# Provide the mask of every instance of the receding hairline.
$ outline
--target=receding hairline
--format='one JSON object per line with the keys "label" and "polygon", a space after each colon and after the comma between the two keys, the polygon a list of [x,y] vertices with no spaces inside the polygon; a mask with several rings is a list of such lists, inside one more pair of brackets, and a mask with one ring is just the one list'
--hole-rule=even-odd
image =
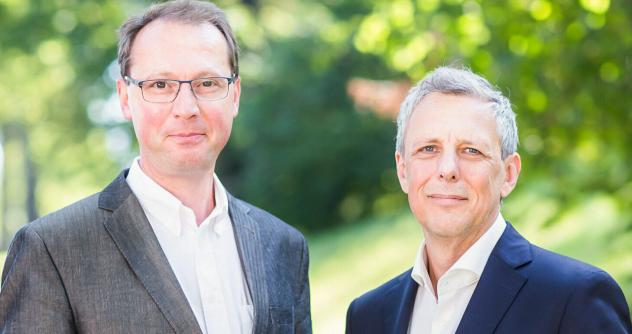
{"label": "receding hairline", "polygon": [[131,69],[134,64],[134,59],[133,54],[137,44],[138,39],[147,32],[147,29],[158,24],[176,24],[184,26],[197,27],[201,27],[206,26],[217,32],[223,42],[224,51],[226,52],[226,62],[225,64],[232,73],[231,58],[231,52],[229,42],[223,32],[215,25],[210,22],[192,22],[185,20],[181,20],[176,17],[160,17],[144,25],[135,35],[133,40],[130,46],[129,53],[128,71],[131,71]]}
{"label": "receding hairline", "polygon": [[234,32],[224,11],[214,3],[195,0],[175,0],[166,2],[153,4],[149,7],[139,14],[128,17],[118,29],[118,62],[120,66],[120,71],[122,76],[126,75],[130,69],[131,59],[130,53],[134,45],[137,34],[153,21],[166,20],[193,25],[207,23],[215,27],[223,36],[227,44],[228,48],[227,52],[232,75],[239,77],[239,46]]}

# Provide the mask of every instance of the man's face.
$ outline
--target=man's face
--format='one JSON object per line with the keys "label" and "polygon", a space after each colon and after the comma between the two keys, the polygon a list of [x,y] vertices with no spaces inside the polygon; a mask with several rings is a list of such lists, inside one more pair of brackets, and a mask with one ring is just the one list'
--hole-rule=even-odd
{"label": "man's face", "polygon": [[[212,101],[198,100],[193,94],[189,84],[182,84],[177,98],[172,103],[153,103],[145,101],[138,86],[119,80],[117,86],[121,107],[126,118],[132,121],[139,144],[141,165],[150,175],[175,176],[213,170],[218,156],[227,142],[231,132],[232,122],[238,111],[240,91],[240,81],[230,86],[228,96],[222,100]],[[230,77],[232,72],[229,64],[228,47],[225,39],[218,29],[209,24],[192,25],[158,19],[145,26],[137,35],[133,43],[129,76],[137,80],[164,79],[190,80],[205,77],[221,76]]]}
{"label": "man's face", "polygon": [[409,204],[413,213],[422,225],[426,238],[461,239],[470,239],[477,240],[493,222],[499,210],[501,197],[507,196],[514,188],[520,169],[520,158],[516,153],[502,160],[499,138],[495,119],[489,105],[480,99],[462,96],[431,93],[425,97],[414,110],[406,130],[404,140],[404,153],[396,152],[396,159],[399,181],[404,192],[408,194]]}

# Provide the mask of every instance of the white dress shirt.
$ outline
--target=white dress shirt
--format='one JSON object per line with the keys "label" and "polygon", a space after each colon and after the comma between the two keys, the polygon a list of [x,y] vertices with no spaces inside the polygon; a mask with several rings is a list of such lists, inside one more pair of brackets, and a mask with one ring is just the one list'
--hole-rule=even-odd
{"label": "white dress shirt", "polygon": [[416,334],[439,334],[455,333],[491,253],[506,227],[506,223],[501,214],[499,213],[494,223],[446,272],[437,282],[437,296],[435,296],[427,268],[427,254],[425,248],[425,241],[421,243],[411,275],[419,285],[417,292],[408,332]]}
{"label": "white dress shirt", "polygon": [[214,189],[215,207],[211,213],[198,227],[194,212],[174,196],[155,182],[142,171],[137,157],[132,164],[127,177],[127,182],[139,201],[175,275],[190,305],[203,333],[251,333],[253,326],[253,308],[238,253],[231,222],[228,212],[228,203],[226,191],[215,174],[214,177]]}

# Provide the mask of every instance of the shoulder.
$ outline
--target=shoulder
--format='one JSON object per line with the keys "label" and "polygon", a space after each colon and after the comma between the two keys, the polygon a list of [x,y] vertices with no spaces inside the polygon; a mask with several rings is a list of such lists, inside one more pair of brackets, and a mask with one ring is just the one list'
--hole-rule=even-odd
{"label": "shoulder", "polygon": [[63,208],[41,217],[26,225],[23,229],[28,230],[39,235],[67,235],[68,230],[77,230],[89,223],[97,220],[106,213],[101,211],[98,206],[98,198],[100,193],[96,193]]}
{"label": "shoulder", "polygon": [[103,228],[103,222],[107,219],[126,201],[130,199],[133,195],[126,182],[125,176],[128,171],[124,170],[107,186],[100,192],[93,194],[63,208],[46,215],[28,224],[26,228],[38,234],[44,239],[48,237],[56,237],[61,244],[73,237],[79,237],[83,240],[91,232],[101,231]]}
{"label": "shoulder", "polygon": [[390,304],[389,296],[395,296],[398,302],[411,278],[411,268],[405,272],[395,277],[378,287],[363,294],[352,302],[349,308],[349,316],[356,316],[365,317],[380,314],[382,313],[382,309],[385,305]]}
{"label": "shoulder", "polygon": [[531,246],[533,257],[529,270],[530,278],[535,279],[541,279],[545,280],[551,284],[559,287],[566,286],[571,286],[574,284],[582,285],[587,279],[596,278],[600,279],[607,277],[611,280],[613,279],[601,269],[590,264],[532,245]]}
{"label": "shoulder", "polygon": [[533,258],[530,264],[519,270],[528,276],[528,291],[532,292],[530,299],[539,298],[544,305],[557,305],[557,311],[561,312],[561,328],[568,329],[561,332],[592,332],[615,333],[622,328],[630,329],[629,309],[622,290],[615,280],[604,270],[584,262],[531,245]]}
{"label": "shoulder", "polygon": [[68,206],[37,219],[27,224],[19,229],[13,238],[10,245],[5,266],[5,275],[9,265],[19,257],[26,259],[28,263],[40,261],[43,261],[46,256],[56,249],[71,249],[76,251],[76,239],[81,237],[87,235],[85,226],[90,224],[90,222],[95,220],[98,215],[98,194],[95,194]]}
{"label": "shoulder", "polygon": [[378,333],[393,332],[392,326],[397,326],[398,321],[396,319],[400,317],[406,317],[406,310],[412,310],[412,306],[411,302],[414,303],[415,290],[415,284],[410,275],[412,270],[408,270],[378,287],[370,291],[355,299],[350,305],[347,312],[346,325],[346,333]]}
{"label": "shoulder", "polygon": [[[532,272],[528,279],[536,285],[547,295],[548,303],[554,303],[556,299],[561,303],[562,320],[560,324],[560,332],[569,333],[591,332],[610,333],[623,333],[632,331],[632,327],[630,323],[630,311],[622,290],[615,280],[605,271],[592,265],[533,246],[533,266],[538,269]],[[555,299],[555,296],[564,297]]]}
{"label": "shoulder", "polygon": [[558,293],[571,292],[575,285],[580,284],[588,277],[597,276],[601,276],[606,273],[594,266],[583,262],[539,247],[531,243],[516,231],[511,224],[508,223],[507,227],[501,238],[495,246],[491,256],[496,258],[513,268],[526,277],[528,277],[528,285],[535,285],[538,289],[547,291],[553,289]]}

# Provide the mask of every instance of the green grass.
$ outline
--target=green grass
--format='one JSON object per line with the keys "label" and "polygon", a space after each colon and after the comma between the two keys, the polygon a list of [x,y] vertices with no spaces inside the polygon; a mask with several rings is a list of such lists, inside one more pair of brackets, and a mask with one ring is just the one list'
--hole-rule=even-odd
{"label": "green grass", "polygon": [[413,264],[421,237],[421,229],[409,214],[397,214],[372,219],[352,226],[345,227],[308,238],[311,263],[310,267],[311,301],[314,333],[344,333],[346,310],[351,301],[358,296],[406,270]]}

